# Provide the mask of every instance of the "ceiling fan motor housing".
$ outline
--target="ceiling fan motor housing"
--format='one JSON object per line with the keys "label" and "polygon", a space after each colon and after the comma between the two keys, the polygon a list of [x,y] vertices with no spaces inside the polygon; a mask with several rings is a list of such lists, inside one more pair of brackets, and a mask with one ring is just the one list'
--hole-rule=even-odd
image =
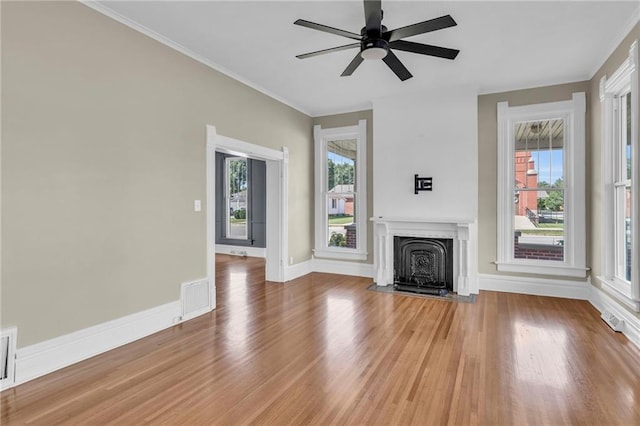
{"label": "ceiling fan motor housing", "polygon": [[380,59],[384,58],[389,52],[389,42],[383,39],[379,38],[369,39],[371,38],[363,38],[360,48],[360,56],[364,59],[372,59],[370,60]]}
{"label": "ceiling fan motor housing", "polygon": [[388,30],[384,25],[380,25],[380,29],[368,30],[367,27],[363,27],[360,32],[362,36],[361,47],[361,57],[364,59],[370,59],[372,60],[385,58],[389,50],[389,41],[382,38],[382,34]]}
{"label": "ceiling fan motor housing", "polygon": [[371,39],[366,38],[362,40],[361,47],[361,53],[371,49],[382,49],[385,53],[382,57],[386,56],[386,53],[389,48],[389,43],[385,40],[381,38],[377,38]]}

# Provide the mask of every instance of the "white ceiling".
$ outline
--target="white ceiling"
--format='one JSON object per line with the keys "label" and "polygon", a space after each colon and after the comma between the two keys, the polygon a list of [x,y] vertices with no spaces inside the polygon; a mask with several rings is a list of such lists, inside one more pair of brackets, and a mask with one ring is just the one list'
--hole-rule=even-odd
{"label": "white ceiling", "polygon": [[387,96],[461,85],[475,87],[480,94],[589,79],[623,37],[640,18],[640,1],[508,1],[490,2],[482,1],[414,2],[383,0],[384,25],[391,29],[449,14],[457,21],[458,26],[409,38],[415,42],[433,44],[462,50],[455,61],[395,51],[414,77],[402,83],[382,61],[365,61],[350,78],[339,76],[357,52],[353,49],[301,60],[296,58],[297,54],[348,44],[354,40],[294,25],[294,21],[299,18],[358,33],[364,24],[362,0],[344,1],[173,1],[101,1],[93,7],[195,57],[203,62],[312,116],[370,108],[373,100]]}

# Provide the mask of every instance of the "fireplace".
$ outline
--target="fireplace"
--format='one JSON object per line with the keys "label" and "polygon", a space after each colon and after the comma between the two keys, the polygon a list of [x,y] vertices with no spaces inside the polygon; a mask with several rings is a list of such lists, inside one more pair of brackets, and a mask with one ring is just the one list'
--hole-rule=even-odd
{"label": "fireplace", "polygon": [[[475,227],[473,219],[463,218],[413,218],[391,217],[376,217],[371,219],[374,225],[374,280],[377,286],[395,286],[399,276],[405,277],[403,286],[407,284],[427,288],[427,283],[438,291],[445,290],[464,296],[478,293],[477,270],[473,262],[472,248],[475,244]],[[413,279],[411,273],[411,262],[408,266],[409,272],[399,270],[395,264],[397,248],[396,237],[407,237],[408,241],[425,239],[432,242],[430,247],[419,249],[413,255],[414,268]],[[421,266],[432,257],[437,257],[440,251],[446,252],[446,260],[439,264],[435,279],[431,279],[426,267]],[[413,250],[414,246],[413,242],[408,244],[406,250]]]}
{"label": "fireplace", "polygon": [[453,290],[453,239],[412,237],[394,236],[394,289],[430,294],[444,295]]}

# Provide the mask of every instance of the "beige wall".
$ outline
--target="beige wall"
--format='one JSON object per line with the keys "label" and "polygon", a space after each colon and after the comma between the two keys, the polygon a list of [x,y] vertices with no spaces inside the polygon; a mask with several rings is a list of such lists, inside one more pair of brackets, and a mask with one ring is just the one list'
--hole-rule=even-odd
{"label": "beige wall", "polygon": [[[373,208],[373,111],[370,110],[356,112],[317,117],[313,118],[313,125],[320,125],[323,129],[356,125],[363,119],[367,120],[367,142],[366,146],[367,152],[367,214],[368,218],[372,216]],[[367,250],[368,254],[366,263],[373,263],[373,224],[368,220],[367,227]]]}
{"label": "beige wall", "polygon": [[[479,165],[478,169],[479,187],[478,252],[479,252],[478,265],[479,273],[500,274],[493,263],[497,256],[497,102],[509,101],[509,106],[516,106],[570,100],[573,92],[586,92],[587,100],[587,123],[586,140],[589,147],[590,135],[589,123],[590,111],[589,104],[591,96],[589,81],[559,85],[478,96],[478,147]],[[590,217],[589,205],[587,205],[587,224]],[[590,235],[587,231],[587,246],[590,246]],[[587,181],[587,193],[591,190]],[[517,275],[512,272],[505,275]],[[589,154],[587,149],[587,159]]]}
{"label": "beige wall", "polygon": [[206,276],[205,213],[193,213],[193,199],[205,200],[205,125],[215,125],[219,134],[278,149],[286,145],[290,151],[289,176],[289,254],[297,263],[310,258],[312,242],[313,164],[312,119],[76,2],[2,2],[2,286],[1,327],[18,326],[18,347],[25,346],[179,299],[179,283]]}
{"label": "beige wall", "polygon": [[[602,153],[602,127],[601,106],[599,96],[599,88],[600,80],[604,75],[611,76],[629,56],[629,48],[633,42],[640,39],[640,23],[638,23],[618,46],[590,81],[590,89],[593,94],[590,100],[589,108],[591,109],[591,131],[592,135],[591,142],[587,151],[587,168],[590,172],[588,176],[587,187],[589,195],[587,199],[590,204],[591,218],[587,223],[590,230],[592,243],[588,252],[592,270],[592,276],[596,277],[602,273],[602,243],[603,198]],[[592,278],[592,283],[599,287],[598,279]],[[640,123],[640,111],[636,111],[638,118]],[[635,254],[635,259],[640,259],[639,255]],[[638,188],[637,182],[634,188]],[[639,317],[638,313],[633,313]]]}

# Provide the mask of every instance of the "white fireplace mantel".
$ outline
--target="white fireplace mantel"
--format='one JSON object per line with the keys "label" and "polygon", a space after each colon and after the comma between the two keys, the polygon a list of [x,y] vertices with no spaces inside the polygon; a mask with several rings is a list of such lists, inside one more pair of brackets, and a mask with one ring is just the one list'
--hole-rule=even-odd
{"label": "white fireplace mantel", "polygon": [[470,295],[470,289],[469,283],[470,259],[469,228],[476,220],[467,218],[423,218],[389,217],[375,217],[370,219],[374,225],[374,275],[377,286],[387,286],[393,284],[394,262],[394,236],[401,236],[431,238],[440,238],[453,239],[454,251],[453,267],[454,271],[454,291],[461,295]]}

